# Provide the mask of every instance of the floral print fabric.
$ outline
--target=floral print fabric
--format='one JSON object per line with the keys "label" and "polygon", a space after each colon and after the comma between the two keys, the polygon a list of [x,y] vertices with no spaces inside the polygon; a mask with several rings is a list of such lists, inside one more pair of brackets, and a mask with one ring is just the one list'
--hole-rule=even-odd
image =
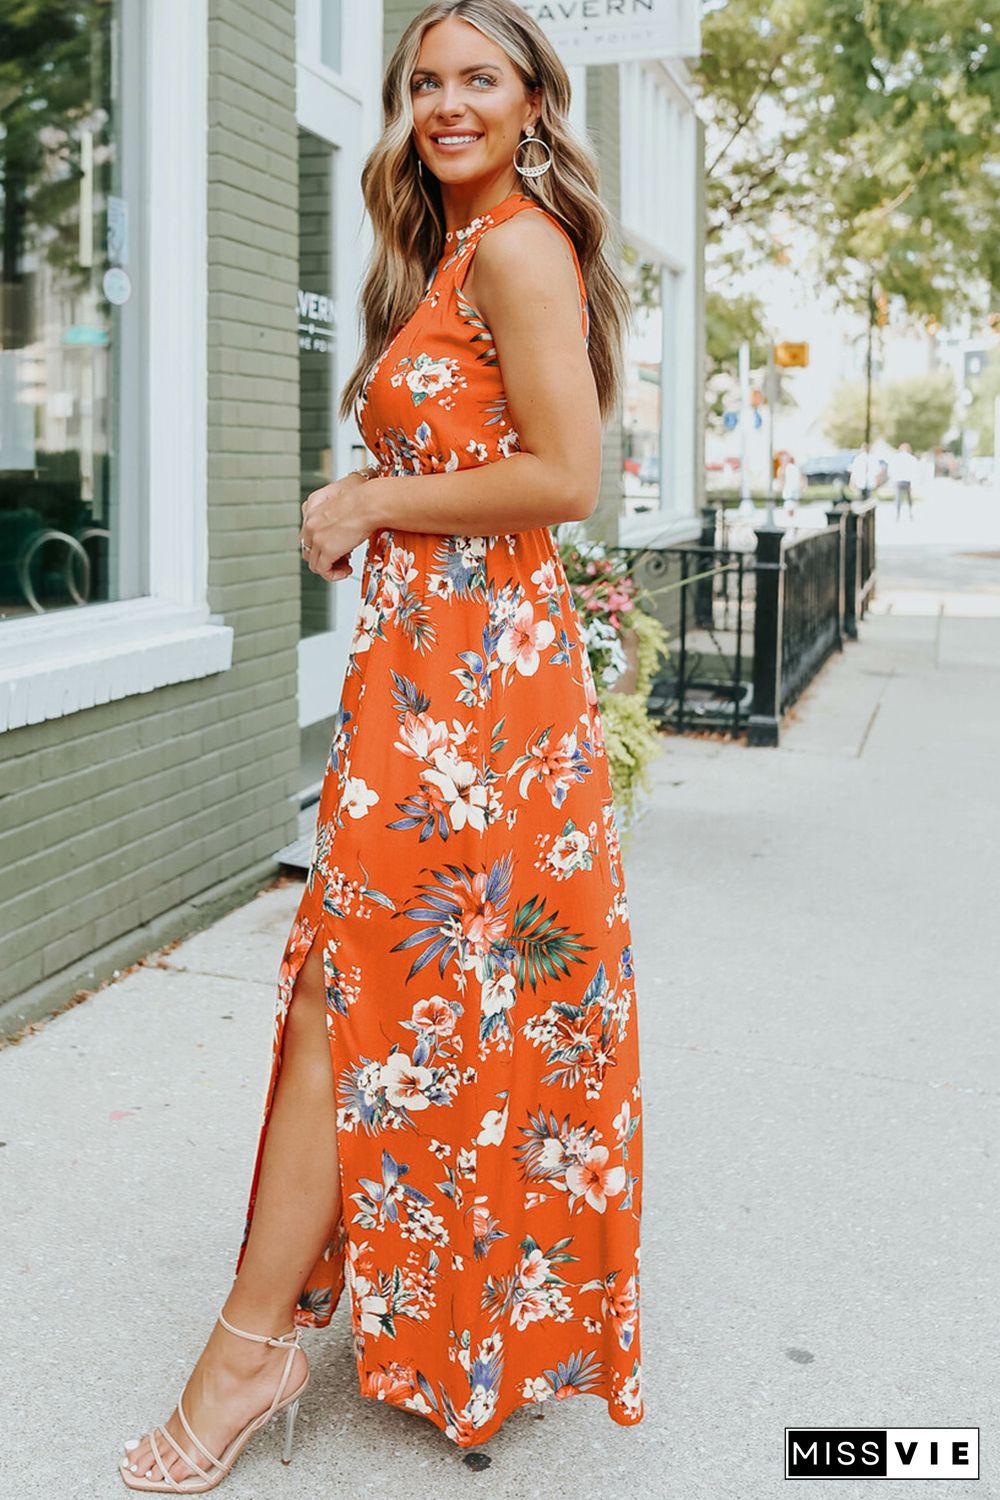
{"label": "floral print fabric", "polygon": [[[627,899],[596,694],[578,620],[551,531],[543,526],[515,534],[454,536],[383,530],[368,539],[353,639],[322,789],[310,867],[279,969],[271,1068],[238,1268],[250,1229],[261,1159],[295,981],[312,944],[321,944],[335,1085],[343,1213],[301,1295],[294,1320],[303,1328],[327,1325],[347,1282],[361,1394],[419,1413],[462,1448],[486,1441],[515,1408],[586,1393],[603,1398],[614,1421],[629,1426],[643,1418],[639,1320],[642,1121],[634,968]],[[519,448],[489,330],[461,290],[475,246],[492,225],[537,203],[520,192],[452,234],[420,304],[371,368],[355,409],[360,431],[386,474],[419,475],[503,460]],[[586,290],[575,253],[586,334]]]}

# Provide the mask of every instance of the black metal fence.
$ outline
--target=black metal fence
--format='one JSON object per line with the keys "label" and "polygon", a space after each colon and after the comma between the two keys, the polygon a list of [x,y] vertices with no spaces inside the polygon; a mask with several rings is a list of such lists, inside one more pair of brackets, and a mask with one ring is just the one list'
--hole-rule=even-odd
{"label": "black metal fence", "polygon": [[746,732],[749,745],[777,745],[781,719],[833,651],[842,649],[844,638],[854,638],[876,587],[875,500],[855,504],[846,500],[828,511],[826,527],[760,527],[718,507],[705,507],[701,539],[695,542],[613,549],[627,556],[632,574],[651,597],[653,609],[669,632],[669,656],[654,681],[648,704],[652,716],[682,733],[696,727],[727,730],[734,738]]}

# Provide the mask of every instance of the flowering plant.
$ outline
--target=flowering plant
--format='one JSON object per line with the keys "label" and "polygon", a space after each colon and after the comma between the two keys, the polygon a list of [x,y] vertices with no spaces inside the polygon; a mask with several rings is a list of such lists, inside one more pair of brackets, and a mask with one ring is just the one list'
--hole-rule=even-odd
{"label": "flowering plant", "polygon": [[[649,789],[649,764],[660,748],[659,735],[646,707],[651,686],[661,655],[667,656],[667,631],[652,612],[652,601],[630,573],[628,553],[609,552],[602,544],[575,536],[558,542],[561,561],[574,599],[597,690],[612,789],[627,826],[635,818],[639,787]],[[626,691],[627,676],[635,678]]]}
{"label": "flowering plant", "polygon": [[576,541],[560,545],[561,557],[584,633],[595,681],[606,687],[611,687],[628,666],[622,638],[639,604],[640,589],[626,570],[625,559],[610,557],[600,543]]}

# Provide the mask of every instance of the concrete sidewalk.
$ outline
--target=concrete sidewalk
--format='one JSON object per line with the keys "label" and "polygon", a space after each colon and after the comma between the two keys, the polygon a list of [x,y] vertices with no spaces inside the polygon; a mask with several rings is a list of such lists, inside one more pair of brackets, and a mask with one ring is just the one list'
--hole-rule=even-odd
{"label": "concrete sidewalk", "polygon": [[[781,1496],[784,1425],[979,1425],[984,1453],[982,1495],[1000,1494],[997,1448],[1000,1384],[997,1341],[1000,896],[1000,619],[912,611],[892,597],[810,687],[774,751],[705,740],[666,738],[650,805],[626,851],[639,989],[646,1148],[643,1223],[644,1423],[619,1429],[594,1398],[516,1414],[484,1449],[490,1467],[477,1474],[429,1422],[358,1395],[345,1297],[329,1329],[305,1336],[314,1371],[289,1470],[280,1465],[278,1426],[256,1440],[225,1484],[228,1499],[404,1495],[413,1500],[454,1494],[575,1500],[595,1492],[686,1500]],[[266,1079],[277,965],[300,887],[287,881],[0,1052],[3,1221],[0,1269],[9,1364],[0,1420],[5,1437],[2,1500],[125,1495],[115,1470],[122,1440],[167,1416],[231,1282]],[[813,1491],[840,1500],[871,1489],[832,1481]],[[921,1500],[954,1492],[933,1480],[921,1486]]]}

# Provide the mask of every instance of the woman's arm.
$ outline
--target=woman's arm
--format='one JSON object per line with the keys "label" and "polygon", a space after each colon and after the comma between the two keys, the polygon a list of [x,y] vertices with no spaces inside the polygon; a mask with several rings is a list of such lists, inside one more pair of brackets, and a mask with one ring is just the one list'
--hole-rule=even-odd
{"label": "woman's arm", "polygon": [[601,420],[598,395],[583,335],[579,287],[571,253],[558,230],[540,215],[525,211],[495,226],[478,244],[464,289],[472,301],[471,279],[475,272],[475,304],[491,330],[507,396],[509,416],[521,448],[506,458],[445,473],[364,480],[349,475],[311,493],[303,504],[302,540],[310,570],[330,580],[349,574],[349,554],[379,528],[439,534],[498,535],[590,516],[601,484]]}
{"label": "woman's arm", "polygon": [[503,459],[442,474],[375,478],[360,485],[356,499],[365,506],[371,529],[384,528],[446,534],[502,534],[589,516],[595,506],[600,483],[601,421],[597,391],[581,326],[580,292],[570,249],[556,229],[537,214],[524,211],[490,230],[478,245],[465,290],[491,329],[508,399],[508,410],[522,450]]}

